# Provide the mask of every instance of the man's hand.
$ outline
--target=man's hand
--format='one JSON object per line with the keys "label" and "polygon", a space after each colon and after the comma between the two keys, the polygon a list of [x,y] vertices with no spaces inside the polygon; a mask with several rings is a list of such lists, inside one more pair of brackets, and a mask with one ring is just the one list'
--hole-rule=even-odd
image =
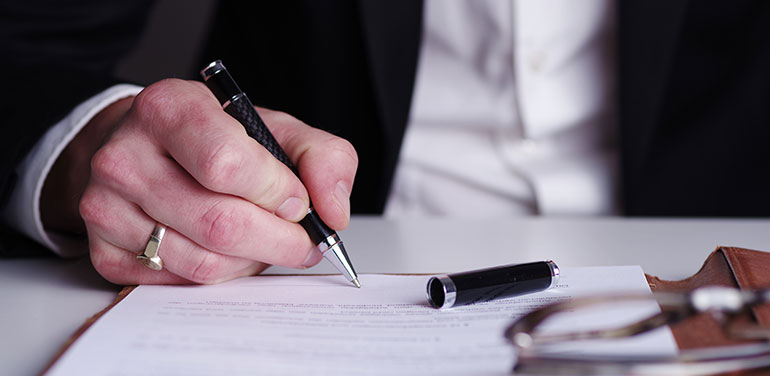
{"label": "man's hand", "polygon": [[[304,185],[294,174],[247,134],[237,121],[224,112],[209,90],[202,83],[170,79],[150,85],[129,104],[119,102],[92,121],[88,129],[115,129],[97,151],[93,144],[96,138],[84,130],[68,148],[96,151],[90,161],[90,177],[80,200],[79,211],[87,229],[91,259],[98,272],[113,283],[124,284],[215,283],[260,272],[270,264],[299,268],[315,265],[323,258],[297,222],[307,214],[310,196],[319,215],[334,230],[344,229],[349,223],[349,197],[357,165],[357,154],[347,141],[311,127],[284,113],[259,109],[261,116],[299,171]],[[169,226],[159,252],[165,268],[159,272],[148,269],[135,259],[143,249],[157,221]],[[54,169],[68,169],[76,175],[88,170],[89,166],[57,161]],[[56,196],[56,183],[46,181],[41,211],[46,212],[46,197]],[[62,157],[84,154],[69,149]],[[52,220],[53,229],[62,229]],[[42,214],[44,219],[58,216]],[[58,175],[53,171],[48,180]]]}

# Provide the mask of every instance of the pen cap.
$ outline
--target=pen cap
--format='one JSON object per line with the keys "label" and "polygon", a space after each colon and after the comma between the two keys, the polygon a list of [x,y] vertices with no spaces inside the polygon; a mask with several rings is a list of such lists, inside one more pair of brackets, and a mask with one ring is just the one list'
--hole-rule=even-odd
{"label": "pen cap", "polygon": [[437,308],[445,308],[509,297],[540,291],[555,286],[558,281],[560,272],[558,267],[552,260],[521,264],[508,265],[433,277],[428,281],[427,290],[427,297],[430,304]]}

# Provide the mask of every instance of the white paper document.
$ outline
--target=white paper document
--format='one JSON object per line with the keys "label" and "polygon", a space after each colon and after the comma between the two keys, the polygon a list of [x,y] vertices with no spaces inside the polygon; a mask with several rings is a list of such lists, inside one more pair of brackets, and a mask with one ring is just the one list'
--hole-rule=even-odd
{"label": "white paper document", "polygon": [[[109,311],[81,336],[49,371],[51,375],[97,374],[102,375],[401,375],[503,375],[509,373],[514,360],[513,349],[503,337],[503,331],[514,319],[543,304],[582,295],[615,292],[650,293],[640,267],[590,267],[563,269],[558,287],[528,295],[444,310],[431,309],[424,297],[428,276],[360,275],[361,289],[352,288],[341,276],[261,276],[244,278],[213,286],[140,286]],[[675,354],[676,346],[670,331],[666,329],[612,347],[636,354]],[[603,325],[610,318],[587,316],[579,320],[581,324],[593,321]],[[657,306],[643,308],[654,311]]]}

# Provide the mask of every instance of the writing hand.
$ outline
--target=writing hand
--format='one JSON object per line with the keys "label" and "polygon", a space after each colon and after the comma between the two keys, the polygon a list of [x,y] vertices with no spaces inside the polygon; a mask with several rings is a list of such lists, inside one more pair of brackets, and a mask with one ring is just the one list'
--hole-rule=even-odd
{"label": "writing hand", "polygon": [[[297,222],[305,216],[311,198],[320,216],[333,230],[345,229],[349,220],[349,195],[357,165],[357,154],[347,141],[311,127],[284,113],[259,109],[261,116],[299,171],[304,184],[285,166],[246,134],[242,126],[223,111],[208,89],[200,83],[171,79],[150,85],[135,98],[111,134],[90,160],[91,172],[80,202],[79,211],[87,229],[91,259],[97,271],[110,281],[120,284],[175,283],[214,283],[260,272],[270,264],[300,268],[315,265],[322,257]],[[168,226],[160,251],[165,267],[158,273],[138,263],[135,256],[143,250],[157,221]],[[115,119],[106,115],[106,123]]]}

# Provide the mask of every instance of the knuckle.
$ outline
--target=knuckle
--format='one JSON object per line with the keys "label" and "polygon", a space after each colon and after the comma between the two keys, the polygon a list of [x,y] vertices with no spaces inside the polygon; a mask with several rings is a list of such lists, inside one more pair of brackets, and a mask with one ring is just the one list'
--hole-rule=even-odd
{"label": "knuckle", "polygon": [[106,205],[100,196],[90,189],[85,191],[79,203],[79,213],[84,222],[90,226],[95,226],[98,228],[103,228],[106,221]]}
{"label": "knuckle", "polygon": [[222,272],[223,268],[222,264],[222,260],[213,253],[209,252],[205,252],[196,263],[194,268],[189,278],[193,282],[201,284],[210,284],[218,280],[222,277]]}
{"label": "knuckle", "polygon": [[101,248],[97,245],[91,245],[90,252],[90,256],[93,267],[99,274],[110,282],[119,284],[125,281],[124,274],[125,269],[118,258],[111,256],[111,253]]}
{"label": "knuckle", "polygon": [[173,78],[162,80],[148,86],[135,97],[131,110],[131,115],[137,119],[141,125],[148,127],[151,133],[164,130],[173,132],[175,126],[183,126],[188,123],[187,119],[199,120],[203,116],[202,120],[206,120],[206,111],[201,111],[201,101],[204,97],[200,90],[194,85],[182,80]]}
{"label": "knuckle", "polygon": [[105,257],[104,258],[105,253],[97,246],[91,243],[90,248],[90,256],[93,267],[101,274],[104,275],[103,271],[107,265],[107,261]]}
{"label": "knuckle", "polygon": [[244,232],[244,228],[248,226],[248,217],[242,215],[233,205],[227,204],[224,200],[210,207],[202,216],[200,222],[201,225],[202,239],[207,248],[219,250],[231,249],[241,239]]}
{"label": "knuckle", "polygon": [[139,181],[138,173],[133,164],[133,159],[130,155],[130,151],[119,145],[113,143],[104,146],[95,153],[91,160],[91,172],[92,176],[101,181],[105,182],[109,185],[122,187],[134,185]]}
{"label": "knuckle", "polygon": [[173,108],[172,101],[179,96],[176,90],[178,80],[174,79],[165,79],[148,86],[139,93],[134,100],[132,107],[132,113],[142,119],[153,121],[167,116],[169,109]]}
{"label": "knuckle", "polygon": [[337,137],[333,137],[328,141],[327,150],[332,151],[336,153],[343,158],[347,159],[349,163],[357,167],[359,162],[358,156],[356,151],[352,144],[348,140],[341,138]]}
{"label": "knuckle", "polygon": [[244,155],[231,145],[226,142],[216,145],[218,146],[206,155],[201,167],[201,179],[200,183],[211,190],[222,192],[227,190],[235,184],[239,175],[246,162]]}

